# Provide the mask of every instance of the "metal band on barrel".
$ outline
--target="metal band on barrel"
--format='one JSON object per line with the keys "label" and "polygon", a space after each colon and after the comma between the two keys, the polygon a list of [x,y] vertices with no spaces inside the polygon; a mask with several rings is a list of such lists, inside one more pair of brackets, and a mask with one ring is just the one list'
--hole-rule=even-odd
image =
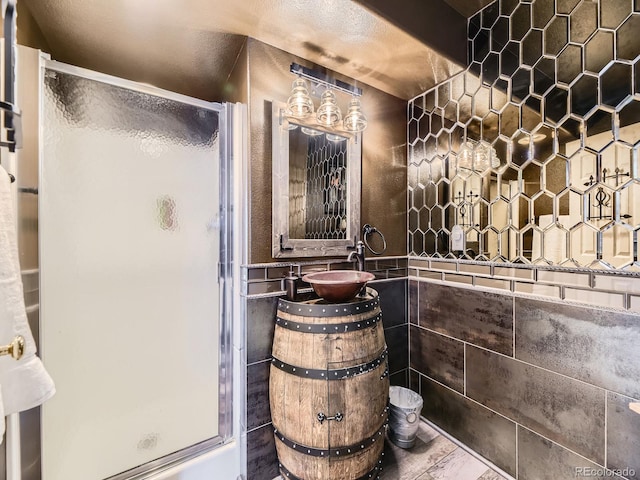
{"label": "metal band on barrel", "polygon": [[295,322],[278,317],[276,319],[276,325],[286,329],[303,333],[319,334],[328,333],[343,333],[360,330],[371,327],[381,321],[382,321],[382,313],[380,313],[376,316],[368,319],[355,322],[332,324],[312,324]]}
{"label": "metal band on barrel", "polygon": [[336,458],[343,457],[354,454],[367,448],[374,444],[384,440],[384,433],[388,422],[384,422],[380,428],[370,437],[363,439],[360,443],[349,446],[326,449],[319,449],[298,444],[290,440],[280,433],[277,428],[274,428],[274,434],[282,443],[291,449],[306,455],[314,457]]}
{"label": "metal band on barrel", "polygon": [[377,292],[371,288],[367,288],[367,292],[369,297],[355,302],[338,304],[297,302],[280,299],[278,303],[278,311],[302,317],[336,317],[360,314],[372,311],[379,307],[379,297]]}
{"label": "metal band on barrel", "polygon": [[353,366],[346,368],[333,370],[325,369],[309,369],[302,367],[288,364],[275,357],[272,358],[272,365],[288,374],[304,378],[323,380],[341,380],[367,373],[376,369],[386,360],[388,351],[385,349],[379,357],[367,363]]}
{"label": "metal band on barrel", "polygon": [[[373,480],[378,479],[380,474],[382,470],[382,465],[381,467],[382,460],[379,460],[377,465],[371,470],[364,475],[354,480]],[[284,478],[291,480],[305,480],[293,474],[283,465],[279,462],[279,467]]]}

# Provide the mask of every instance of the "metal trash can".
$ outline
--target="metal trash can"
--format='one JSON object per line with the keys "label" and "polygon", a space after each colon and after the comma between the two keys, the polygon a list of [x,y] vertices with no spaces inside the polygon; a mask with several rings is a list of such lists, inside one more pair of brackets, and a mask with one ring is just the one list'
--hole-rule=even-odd
{"label": "metal trash can", "polygon": [[423,404],[423,399],[419,394],[407,388],[396,386],[391,386],[389,391],[390,401],[389,424],[389,439],[396,445],[402,448],[408,449],[414,445],[419,425],[420,414]]}

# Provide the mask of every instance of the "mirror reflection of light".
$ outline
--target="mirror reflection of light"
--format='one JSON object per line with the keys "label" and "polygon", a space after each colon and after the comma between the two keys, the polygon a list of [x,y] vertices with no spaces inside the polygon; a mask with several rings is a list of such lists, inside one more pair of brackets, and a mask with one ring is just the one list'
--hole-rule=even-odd
{"label": "mirror reflection of light", "polygon": [[327,133],[326,136],[327,140],[334,142],[341,142],[347,140],[347,138],[339,135],[331,134]]}
{"label": "mirror reflection of light", "polygon": [[517,141],[518,144],[523,145],[528,145],[531,139],[534,143],[539,142],[547,138],[547,135],[543,133],[535,133],[532,138],[528,136],[521,138]]}
{"label": "mirror reflection of light", "polygon": [[457,164],[458,170],[480,171],[484,171],[490,168],[498,168],[501,163],[495,148],[486,142],[482,141],[477,144],[467,141],[463,145],[458,154],[457,159]]}
{"label": "mirror reflection of light", "polygon": [[310,136],[318,136],[323,134],[323,132],[318,130],[313,129],[306,127],[301,127],[301,131],[307,135]]}

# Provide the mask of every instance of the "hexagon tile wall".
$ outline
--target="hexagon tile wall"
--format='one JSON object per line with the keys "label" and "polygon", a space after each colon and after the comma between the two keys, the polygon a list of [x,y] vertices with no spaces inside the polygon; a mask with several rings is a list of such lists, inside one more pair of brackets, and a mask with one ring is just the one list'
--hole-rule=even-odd
{"label": "hexagon tile wall", "polygon": [[[640,271],[638,240],[640,218],[640,0],[497,0],[469,20],[469,69],[409,102],[409,247],[410,255]],[[464,230],[464,249],[451,250],[451,229],[457,224]]]}

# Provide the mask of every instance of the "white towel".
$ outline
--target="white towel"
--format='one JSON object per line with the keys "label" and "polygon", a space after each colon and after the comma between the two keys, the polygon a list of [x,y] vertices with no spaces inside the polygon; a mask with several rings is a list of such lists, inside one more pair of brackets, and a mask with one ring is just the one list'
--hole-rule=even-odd
{"label": "white towel", "polygon": [[55,392],[54,384],[40,360],[36,355],[36,346],[28,323],[23,296],[23,288],[18,257],[16,229],[9,177],[6,171],[0,165],[0,344],[7,345],[19,334],[23,337],[26,344],[24,354],[20,360],[16,360],[9,356],[0,356],[0,377],[1,397],[4,408],[3,416],[33,408],[41,404],[52,396]]}

